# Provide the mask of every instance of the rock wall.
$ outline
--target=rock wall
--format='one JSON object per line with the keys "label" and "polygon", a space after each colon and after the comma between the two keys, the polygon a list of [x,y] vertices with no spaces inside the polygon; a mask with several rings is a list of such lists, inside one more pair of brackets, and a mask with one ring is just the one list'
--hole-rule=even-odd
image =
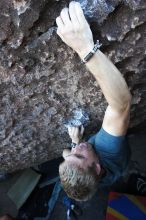
{"label": "rock wall", "polygon": [[[95,80],[92,76],[81,63],[77,55],[68,47],[63,43],[56,33],[56,25],[55,20],[63,7],[68,6],[69,1],[61,0],[7,0],[9,1],[1,0],[0,3],[0,172],[12,171],[25,168],[59,156],[61,155],[62,149],[69,145],[70,140],[63,122],[75,109],[80,108],[85,109],[90,117],[90,123],[87,129],[86,135],[95,132],[98,127],[100,127],[107,104]],[[130,128],[135,129],[142,128],[146,121],[146,100],[143,99],[146,92],[146,77],[144,77],[146,70],[146,0],[79,0],[83,8],[94,35],[94,40],[99,39],[103,45],[101,49],[117,66],[124,76],[128,84],[133,95],[133,103],[131,111],[131,121]]]}

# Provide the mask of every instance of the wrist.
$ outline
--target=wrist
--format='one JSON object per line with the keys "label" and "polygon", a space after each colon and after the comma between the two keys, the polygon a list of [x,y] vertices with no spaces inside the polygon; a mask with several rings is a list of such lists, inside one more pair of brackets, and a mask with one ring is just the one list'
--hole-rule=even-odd
{"label": "wrist", "polygon": [[77,52],[81,59],[82,59],[93,49],[94,45],[94,43],[89,43],[91,44],[84,46],[86,47],[81,50],[77,51]]}
{"label": "wrist", "polygon": [[94,46],[88,53],[89,54],[86,54],[82,59],[82,55],[81,58],[81,63],[85,63],[84,64],[88,62],[89,60],[90,62],[90,60],[99,49],[99,48],[103,45],[99,43],[99,41],[98,39]]}
{"label": "wrist", "polygon": [[77,144],[79,144],[80,140],[78,139],[72,139],[72,143]]}
{"label": "wrist", "polygon": [[73,142],[71,144],[72,149],[73,148],[75,148],[77,144]]}

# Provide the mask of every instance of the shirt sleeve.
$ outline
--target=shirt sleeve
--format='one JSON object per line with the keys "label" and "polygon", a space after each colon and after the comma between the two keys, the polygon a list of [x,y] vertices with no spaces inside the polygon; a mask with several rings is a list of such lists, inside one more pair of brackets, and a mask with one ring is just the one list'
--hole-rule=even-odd
{"label": "shirt sleeve", "polygon": [[106,177],[102,179],[102,186],[106,185],[110,185],[117,180],[120,176],[124,175],[130,158],[131,153],[128,142],[126,136],[114,136],[105,131],[102,127],[97,134],[93,136],[89,139],[89,143],[92,144],[96,152],[99,156],[101,163],[105,169],[106,169],[107,173]]}
{"label": "shirt sleeve", "polygon": [[97,134],[93,136],[89,139],[89,143],[92,144],[96,152],[100,157],[101,160],[103,164],[106,164],[106,167],[110,168],[112,170],[117,173],[119,171],[121,174],[126,167],[129,161],[131,153],[130,149],[126,136],[114,136],[105,131],[102,127]]}
{"label": "shirt sleeve", "polygon": [[124,149],[123,148],[126,144],[127,146],[127,141],[126,136],[114,136],[105,131],[102,127],[97,134],[96,134],[94,138],[94,144],[96,149],[97,147],[99,151],[100,150],[104,152],[106,152],[110,154],[116,154],[120,152],[120,151]]}

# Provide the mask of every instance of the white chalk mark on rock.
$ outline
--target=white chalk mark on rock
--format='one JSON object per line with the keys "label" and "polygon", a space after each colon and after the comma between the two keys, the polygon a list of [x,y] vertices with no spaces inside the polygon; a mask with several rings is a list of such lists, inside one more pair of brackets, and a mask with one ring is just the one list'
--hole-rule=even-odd
{"label": "white chalk mark on rock", "polygon": [[15,1],[13,1],[14,9],[18,10],[17,11],[18,15],[19,16],[24,13],[25,13],[25,12],[29,7],[30,9],[30,1],[28,1],[28,2],[24,0],[20,1],[13,0]]}

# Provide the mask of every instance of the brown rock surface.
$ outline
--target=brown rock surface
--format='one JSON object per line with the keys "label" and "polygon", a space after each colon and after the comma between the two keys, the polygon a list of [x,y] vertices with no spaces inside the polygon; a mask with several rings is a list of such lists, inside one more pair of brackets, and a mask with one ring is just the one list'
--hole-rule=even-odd
{"label": "brown rock surface", "polygon": [[[63,148],[69,145],[70,141],[63,123],[64,119],[69,116],[71,112],[79,107],[86,110],[90,117],[90,125],[87,133],[95,132],[95,129],[101,125],[102,120],[107,104],[95,80],[80,62],[78,56],[69,48],[63,43],[56,33],[55,20],[63,7],[67,6],[69,1],[62,0],[38,0],[10,0],[6,1],[2,0],[0,2],[0,165],[0,171],[12,171],[25,168],[59,156]],[[144,76],[146,71],[146,0],[80,0],[82,6],[93,31],[95,39],[99,39],[103,45],[101,50],[107,54],[123,74],[128,84],[133,95],[133,103],[131,111],[131,122],[130,127],[133,129],[143,128],[146,121],[146,101],[144,98],[146,91],[146,77]]]}

